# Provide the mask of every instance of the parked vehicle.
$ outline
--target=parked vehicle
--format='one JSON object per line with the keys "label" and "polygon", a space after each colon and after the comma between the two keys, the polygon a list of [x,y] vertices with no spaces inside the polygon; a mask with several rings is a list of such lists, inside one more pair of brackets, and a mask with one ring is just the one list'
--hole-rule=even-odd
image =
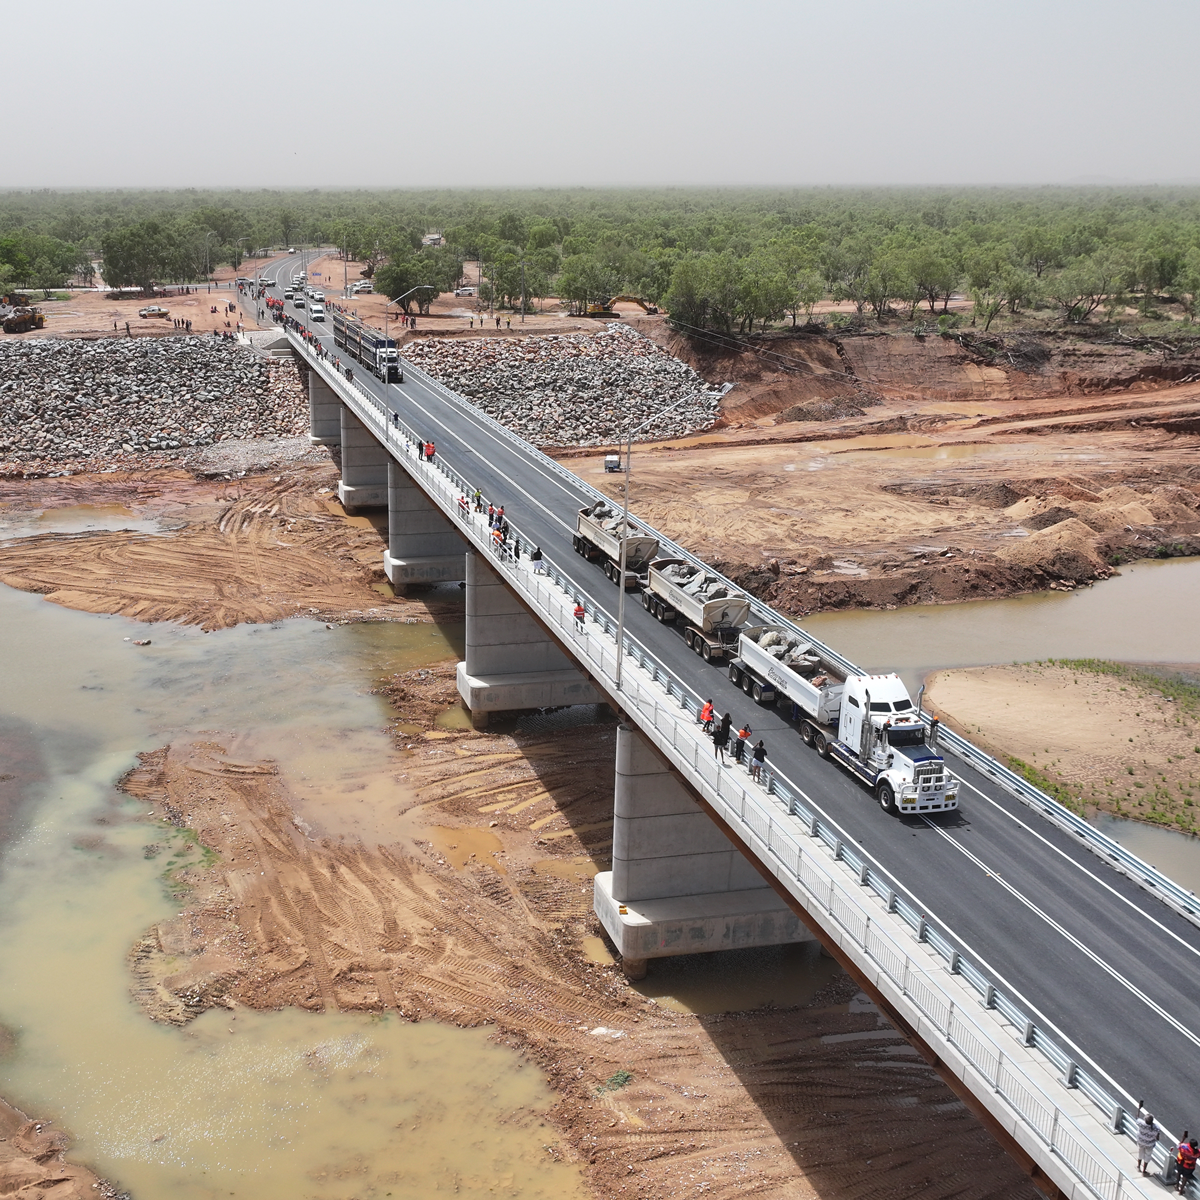
{"label": "parked vehicle", "polygon": [[142,318],[168,318],[170,314],[168,309],[164,307],[156,305],[149,305],[138,310],[138,316]]}
{"label": "parked vehicle", "polygon": [[729,671],[730,679],[759,704],[775,704],[781,695],[789,700],[803,740],[825,758],[834,758],[872,788],[881,807],[888,813],[924,813],[957,809],[959,784],[936,749],[927,744],[927,730],[898,674],[845,676],[794,629],[768,625],[742,629]]}
{"label": "parked vehicle", "polygon": [[325,318],[325,308],[323,304],[314,302],[310,305],[309,312],[311,320],[324,322]]}
{"label": "parked vehicle", "polygon": [[750,617],[750,598],[730,588],[726,581],[682,559],[661,559],[649,564],[647,589],[642,596],[643,607],[663,623],[683,621],[685,643],[707,661],[723,661],[735,655],[739,629]]}
{"label": "parked vehicle", "polygon": [[613,583],[620,581],[622,544],[625,548],[625,570],[624,585],[626,589],[636,589],[642,586],[642,577],[647,565],[658,551],[659,544],[657,538],[643,534],[631,521],[626,528],[622,523],[622,514],[602,500],[579,511],[577,518],[577,531],[572,540],[574,549],[590,561],[601,562],[605,573]]}
{"label": "parked vehicle", "polygon": [[361,280],[354,284],[352,288],[353,293],[358,294],[369,294],[373,293],[373,284],[368,280]]}

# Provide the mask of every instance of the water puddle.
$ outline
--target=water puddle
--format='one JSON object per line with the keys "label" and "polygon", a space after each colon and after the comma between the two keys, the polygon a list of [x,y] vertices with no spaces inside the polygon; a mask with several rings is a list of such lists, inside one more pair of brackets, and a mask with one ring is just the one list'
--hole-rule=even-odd
{"label": "water puddle", "polygon": [[453,730],[469,730],[473,728],[469,710],[460,702],[439,715],[435,720],[435,725],[442,729]]}
{"label": "water puddle", "polygon": [[460,870],[474,861],[494,867],[501,874],[505,873],[503,866],[493,855],[503,849],[500,839],[487,830],[468,827],[435,827],[425,827],[423,834],[432,844],[436,851],[451,865]]}
{"label": "water puddle", "polygon": [[646,979],[633,985],[638,992],[675,1012],[704,1014],[745,1011],[768,1004],[784,1007],[808,1003],[816,993],[839,975],[841,969],[834,960],[821,956],[819,944],[810,942],[782,946],[682,956],[652,960]]}
{"label": "water puddle", "polygon": [[[19,752],[3,772],[22,801],[0,861],[0,1024],[11,1033],[16,1047],[0,1060],[0,1094],[38,1114],[53,1115],[77,1138],[73,1153],[139,1196],[203,1200],[344,1200],[349,1196],[408,1197],[460,1192],[575,1198],[585,1195],[578,1172],[546,1151],[557,1140],[544,1115],[552,1098],[538,1070],[480,1031],[360,1015],[212,1010],[182,1030],[154,1024],[132,1003],[126,953],[143,931],[176,911],[162,884],[162,856],[147,857],[146,848],[165,837],[140,804],[114,794],[113,785],[141,750],[192,737],[225,743],[229,759],[251,763],[270,756],[301,798],[304,819],[336,836],[376,836],[396,818],[397,764],[382,733],[388,712],[372,689],[381,675],[454,655],[445,635],[434,626],[387,624],[336,626],[299,620],[214,633],[79,613],[0,587],[0,745]],[[357,769],[355,758],[375,759],[374,773]],[[135,647],[126,638],[150,638],[151,646]]]}
{"label": "water puddle", "polygon": [[139,516],[130,508],[113,505],[77,505],[37,511],[0,510],[0,539],[23,538],[50,533],[69,534],[100,531],[129,531],[155,533],[161,531],[162,526],[159,520]]}
{"label": "water puddle", "polygon": [[597,936],[585,936],[581,942],[581,948],[588,961],[603,966],[611,966],[616,964],[616,960],[608,949],[603,939]]}
{"label": "water puddle", "polygon": [[550,859],[537,861],[532,865],[535,873],[578,882],[590,881],[604,868],[587,855],[571,859]]}

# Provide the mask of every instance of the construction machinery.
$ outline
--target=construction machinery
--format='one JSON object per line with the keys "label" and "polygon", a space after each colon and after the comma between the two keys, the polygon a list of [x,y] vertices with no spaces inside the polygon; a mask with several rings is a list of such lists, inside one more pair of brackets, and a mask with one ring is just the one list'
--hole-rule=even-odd
{"label": "construction machinery", "polygon": [[613,306],[622,302],[636,303],[648,314],[657,314],[659,309],[642,298],[634,295],[619,295],[606,300],[588,305],[586,316],[614,316]]}
{"label": "construction machinery", "polygon": [[44,328],[46,317],[36,306],[21,306],[14,309],[3,318],[3,328],[6,333],[24,333],[36,329]]}

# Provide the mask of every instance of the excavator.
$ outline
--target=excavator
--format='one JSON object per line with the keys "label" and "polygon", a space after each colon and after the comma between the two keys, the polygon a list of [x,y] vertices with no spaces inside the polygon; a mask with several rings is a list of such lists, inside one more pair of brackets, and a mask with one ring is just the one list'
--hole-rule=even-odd
{"label": "excavator", "polygon": [[637,304],[648,314],[656,314],[660,311],[657,306],[650,304],[642,298],[634,295],[620,295],[601,302],[590,304],[587,309],[586,316],[613,316],[613,306],[621,302],[629,302]]}
{"label": "excavator", "polygon": [[46,317],[38,308],[21,306],[13,309],[3,317],[3,330],[7,333],[24,333],[34,329],[44,329]]}

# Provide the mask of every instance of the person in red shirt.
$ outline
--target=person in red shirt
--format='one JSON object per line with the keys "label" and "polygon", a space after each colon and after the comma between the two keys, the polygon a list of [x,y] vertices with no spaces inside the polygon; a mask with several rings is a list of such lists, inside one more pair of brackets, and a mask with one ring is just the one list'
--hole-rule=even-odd
{"label": "person in red shirt", "polygon": [[586,611],[581,601],[577,601],[574,610],[574,617],[578,627],[581,631],[583,630]]}
{"label": "person in red shirt", "polygon": [[708,699],[700,710],[699,721],[702,724],[704,733],[708,734],[711,730],[714,718],[714,708],[712,700]]}

